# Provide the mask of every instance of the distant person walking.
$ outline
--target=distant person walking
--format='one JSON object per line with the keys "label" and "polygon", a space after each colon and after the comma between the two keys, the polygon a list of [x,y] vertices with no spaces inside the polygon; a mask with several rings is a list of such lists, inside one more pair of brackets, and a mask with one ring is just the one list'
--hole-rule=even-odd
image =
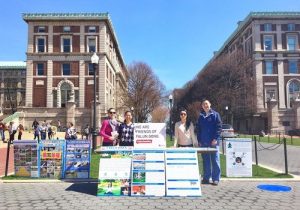
{"label": "distant person walking", "polygon": [[39,125],[38,121],[35,119],[32,124],[32,127],[33,129],[38,127]]}
{"label": "distant person walking", "polygon": [[11,144],[13,141],[14,141],[16,132],[17,132],[18,126],[17,127],[16,123],[12,122],[10,122],[9,129],[10,139],[9,140]]}
{"label": "distant person walking", "polygon": [[119,124],[116,119],[116,112],[114,108],[110,108],[108,111],[108,118],[102,122],[101,131],[100,129],[100,134],[103,138],[103,141],[102,146],[112,146],[116,144],[118,135],[118,128]]}
{"label": "distant person walking", "polygon": [[0,119],[0,136],[2,141],[4,142],[5,140],[5,134],[4,133],[6,128],[5,124],[4,124],[2,119]]}
{"label": "distant person walking", "polygon": [[72,122],[68,122],[70,123],[67,123],[67,129],[65,133],[65,139],[68,140],[76,140],[77,138],[77,133],[75,128]]}
{"label": "distant person walking", "polygon": [[133,146],[134,144],[134,125],[132,121],[132,115],[131,111],[126,111],[124,115],[125,119],[123,123],[119,126],[118,133],[119,134],[118,136],[119,146]]}
{"label": "distant person walking", "polygon": [[207,100],[203,100],[202,105],[203,110],[200,114],[198,121],[198,131],[197,135],[198,141],[200,147],[209,147],[218,149],[216,153],[202,153],[203,165],[204,173],[202,183],[205,184],[209,184],[210,177],[213,180],[212,184],[217,186],[220,180],[220,176],[221,172],[220,167],[219,142],[222,126],[222,122],[219,113],[211,109],[211,103]]}
{"label": "distant person walking", "polygon": [[22,139],[22,135],[24,131],[24,128],[22,124],[19,124],[18,129],[18,140],[21,140]]}
{"label": "distant person walking", "polygon": [[186,109],[182,109],[180,112],[180,118],[181,120],[175,124],[175,130],[174,143],[174,147],[191,147],[195,146],[196,147],[198,145],[196,136],[194,130],[194,126],[192,122],[187,118],[187,111]]}

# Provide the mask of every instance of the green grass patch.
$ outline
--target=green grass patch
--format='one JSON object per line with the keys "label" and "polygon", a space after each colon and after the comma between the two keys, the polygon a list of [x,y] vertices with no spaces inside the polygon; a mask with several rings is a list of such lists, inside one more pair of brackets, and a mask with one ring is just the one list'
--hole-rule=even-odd
{"label": "green grass patch", "polygon": [[276,144],[283,143],[283,137],[287,138],[286,139],[287,145],[300,146],[300,138],[296,137],[287,136],[283,136],[281,135],[279,139],[279,134],[276,138],[276,136],[269,136],[261,137],[258,135],[249,135],[241,134],[236,138],[252,138],[256,137],[257,141],[263,142]]}

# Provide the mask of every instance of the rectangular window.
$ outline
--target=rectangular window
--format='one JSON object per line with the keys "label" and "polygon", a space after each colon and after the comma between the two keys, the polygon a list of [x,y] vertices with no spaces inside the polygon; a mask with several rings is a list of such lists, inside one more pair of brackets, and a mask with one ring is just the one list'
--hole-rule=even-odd
{"label": "rectangular window", "polygon": [[264,31],[272,31],[272,24],[268,23],[264,24]]}
{"label": "rectangular window", "polygon": [[94,26],[89,26],[88,31],[88,32],[92,33],[96,32],[96,27]]}
{"label": "rectangular window", "polygon": [[38,33],[44,33],[45,31],[45,26],[39,26],[38,29]]}
{"label": "rectangular window", "polygon": [[273,61],[265,61],[266,72],[265,70],[266,74],[273,74]]}
{"label": "rectangular window", "polygon": [[265,93],[266,100],[265,100],[266,102],[271,100],[272,99],[278,100],[277,99],[277,95],[275,86],[274,88],[272,87],[273,88],[269,87],[271,88],[266,88]]}
{"label": "rectangular window", "polygon": [[297,65],[297,61],[289,61],[288,64],[289,72],[290,74],[294,74],[298,73]]}
{"label": "rectangular window", "polygon": [[91,63],[89,63],[88,70],[88,75],[94,75],[94,71],[93,64]]}
{"label": "rectangular window", "polygon": [[295,24],[293,23],[289,23],[287,26],[288,31],[295,31]]}
{"label": "rectangular window", "polygon": [[69,26],[64,26],[63,28],[63,32],[70,32],[71,31],[71,27]]}
{"label": "rectangular window", "polygon": [[71,75],[71,70],[70,63],[64,63],[66,64],[62,64],[62,75]]}
{"label": "rectangular window", "polygon": [[63,52],[71,52],[71,39],[69,38],[63,38]]}
{"label": "rectangular window", "polygon": [[45,38],[38,38],[37,41],[37,52],[45,52]]}
{"label": "rectangular window", "polygon": [[271,51],[273,46],[273,41],[272,36],[264,36],[264,50],[269,51]]}
{"label": "rectangular window", "polygon": [[88,42],[87,40],[88,45],[87,48],[88,48],[88,52],[96,52],[96,38],[88,38]]}
{"label": "rectangular window", "polygon": [[296,36],[287,36],[287,48],[289,51],[293,51],[296,50]]}
{"label": "rectangular window", "polygon": [[37,66],[37,71],[36,75],[40,76],[44,75],[44,64],[42,63],[38,63]]}

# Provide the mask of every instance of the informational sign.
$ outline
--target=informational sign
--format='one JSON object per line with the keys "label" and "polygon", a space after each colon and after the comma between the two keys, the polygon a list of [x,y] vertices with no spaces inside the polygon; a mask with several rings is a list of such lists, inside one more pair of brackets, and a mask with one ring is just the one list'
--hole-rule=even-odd
{"label": "informational sign", "polygon": [[164,123],[137,123],[135,124],[134,133],[134,144],[135,148],[165,148],[166,146],[166,124]]}
{"label": "informational sign", "polygon": [[66,143],[65,167],[64,174],[64,178],[89,178],[90,176],[90,156],[91,146],[90,141],[86,140],[67,140]]}
{"label": "informational sign", "polygon": [[252,177],[252,143],[251,139],[233,138],[227,138],[229,139],[225,139],[226,143],[226,173],[227,177]]}
{"label": "informational sign", "polygon": [[165,165],[164,150],[154,149],[134,149],[132,159],[132,175],[131,196],[165,196]]}
{"label": "informational sign", "polygon": [[63,140],[43,140],[45,141],[41,141],[39,145],[40,149],[40,177],[43,178],[54,178],[58,179],[62,177],[63,169],[63,160],[65,141]]}
{"label": "informational sign", "polygon": [[15,172],[16,177],[17,176],[30,177],[38,177],[38,146],[37,141],[32,140],[28,140],[16,141],[16,140],[13,142],[14,146],[14,154]]}
{"label": "informational sign", "polygon": [[199,170],[198,161],[197,151],[192,149],[179,148],[175,149],[167,149],[165,153],[166,167],[166,196],[200,196],[202,195],[201,191]]}
{"label": "informational sign", "polygon": [[131,187],[130,189],[131,181],[131,165],[132,151],[132,147],[102,147],[100,152],[99,173],[99,178],[97,194],[99,196],[129,196],[131,193]]}

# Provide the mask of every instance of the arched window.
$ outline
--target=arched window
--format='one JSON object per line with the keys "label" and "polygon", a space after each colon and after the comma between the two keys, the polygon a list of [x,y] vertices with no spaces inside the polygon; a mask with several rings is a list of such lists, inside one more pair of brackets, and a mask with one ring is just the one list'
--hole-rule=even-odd
{"label": "arched window", "polygon": [[288,81],[287,87],[288,95],[287,93],[288,99],[288,106],[291,107],[292,107],[292,103],[295,99],[299,97],[300,91],[300,81],[295,79]]}

